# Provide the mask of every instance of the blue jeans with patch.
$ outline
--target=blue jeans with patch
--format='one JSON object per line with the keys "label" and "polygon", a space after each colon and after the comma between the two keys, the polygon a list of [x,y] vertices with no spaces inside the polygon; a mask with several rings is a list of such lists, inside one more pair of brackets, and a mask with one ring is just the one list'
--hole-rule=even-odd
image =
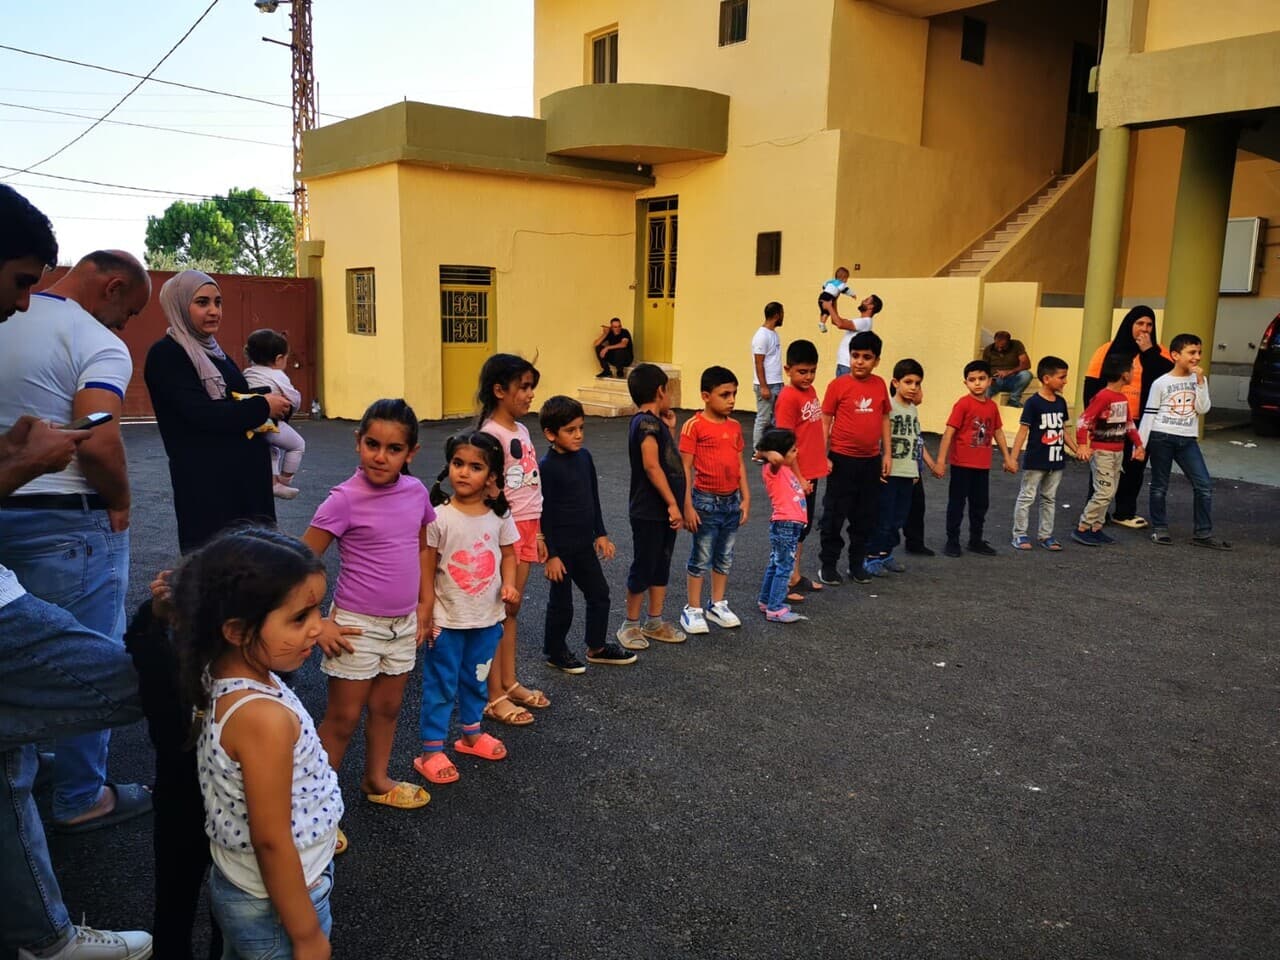
{"label": "blue jeans with patch", "polygon": [[795,521],[779,521],[771,521],[769,530],[770,556],[765,571],[758,600],[769,611],[776,611],[785,606],[791,576],[794,568],[796,550],[805,525]]}
{"label": "blue jeans with patch", "polygon": [[52,868],[41,820],[31,792],[37,768],[36,740],[70,736],[134,722],[142,717],[137,675],[124,647],[84,627],[68,613],[28,594],[0,607],[0,905],[0,947],[12,951],[22,946],[38,953],[61,944],[73,929]]}
{"label": "blue jeans with patch", "polygon": [[1212,482],[1196,437],[1175,435],[1152,431],[1146,449],[1151,468],[1150,490],[1149,488],[1151,523],[1155,531],[1164,532],[1168,531],[1166,501],[1172,465],[1176,462],[1193,487],[1194,538],[1206,538],[1212,535],[1211,509],[1212,505]]}
{"label": "blue jeans with patch", "polygon": [[[215,866],[209,875],[209,894],[211,910],[224,938],[223,960],[288,960],[293,957],[292,943],[282,924],[278,912],[269,898],[259,898],[238,888]],[[331,860],[325,871],[308,892],[322,929],[327,937],[333,927],[330,900],[334,878],[334,868]]]}
{"label": "blue jeans with patch", "polygon": [[692,504],[699,517],[699,528],[693,535],[693,543],[687,567],[688,574],[695,577],[705,577],[709,568],[722,575],[728,575],[732,564],[734,543],[741,519],[741,495],[739,491],[724,495],[706,493],[695,488],[691,493]]}
{"label": "blue jeans with patch", "polygon": [[[128,585],[130,532],[112,532],[105,510],[34,510],[6,508],[0,511],[0,562],[11,569],[28,592],[69,612],[83,626],[110,639],[123,650],[124,606]],[[106,782],[109,733],[106,729],[56,740],[53,780],[53,820],[71,820],[92,808]]]}

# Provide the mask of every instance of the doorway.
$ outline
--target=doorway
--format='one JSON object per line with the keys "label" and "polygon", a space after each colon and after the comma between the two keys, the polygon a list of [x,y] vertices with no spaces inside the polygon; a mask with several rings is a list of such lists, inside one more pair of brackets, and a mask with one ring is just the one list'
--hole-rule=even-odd
{"label": "doorway", "polygon": [[442,371],[442,404],[444,417],[469,415],[474,412],[476,392],[480,369],[491,354],[496,340],[494,273],[491,267],[475,266],[441,265],[440,272]]}
{"label": "doorway", "polygon": [[671,363],[675,309],[678,249],[678,197],[667,197],[647,200],[644,258],[645,270],[645,294],[640,336],[641,359],[650,362]]}
{"label": "doorway", "polygon": [[1098,131],[1096,127],[1097,93],[1088,91],[1090,72],[1097,62],[1097,49],[1089,44],[1075,42],[1073,46],[1066,119],[1066,125],[1061,173],[1068,175],[1075,173],[1096,151],[1098,146]]}

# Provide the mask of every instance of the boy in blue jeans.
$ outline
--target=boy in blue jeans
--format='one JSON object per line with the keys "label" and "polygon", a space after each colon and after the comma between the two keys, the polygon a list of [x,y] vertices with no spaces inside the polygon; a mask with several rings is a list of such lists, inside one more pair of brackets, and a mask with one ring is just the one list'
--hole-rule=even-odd
{"label": "boy in blue jeans", "polygon": [[[743,464],[744,443],[740,425],[732,417],[738,386],[736,375],[723,366],[711,366],[701,376],[701,395],[705,407],[684,423],[678,444],[685,475],[684,525],[695,535],[687,568],[688,602],[681,615],[681,626],[687,634],[707,634],[707,619],[726,629],[742,625],[725,598],[728,574],[732,563],[734,542],[739,525],[748,521],[750,495]],[[701,606],[702,586],[709,565],[712,571],[711,602],[705,613]]]}

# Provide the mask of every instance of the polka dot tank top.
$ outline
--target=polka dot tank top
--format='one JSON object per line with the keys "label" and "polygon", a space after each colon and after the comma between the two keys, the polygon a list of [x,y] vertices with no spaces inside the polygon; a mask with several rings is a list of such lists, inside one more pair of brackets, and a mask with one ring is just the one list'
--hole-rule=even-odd
{"label": "polka dot tank top", "polygon": [[[255,700],[275,700],[295,714],[300,722],[300,733],[293,749],[292,830],[308,886],[319,878],[333,858],[338,825],[344,809],[337,777],[319,740],[312,719],[294,693],[274,674],[270,674],[271,685],[245,678],[212,680],[210,705],[197,746],[198,775],[206,811],[205,830],[209,838],[213,862],[233,884],[250,894],[264,899],[268,896],[250,839],[241,765],[229,757],[220,742],[224,726],[241,706]],[[255,691],[232,704],[217,720],[213,720],[218,699],[228,694],[243,690]]]}

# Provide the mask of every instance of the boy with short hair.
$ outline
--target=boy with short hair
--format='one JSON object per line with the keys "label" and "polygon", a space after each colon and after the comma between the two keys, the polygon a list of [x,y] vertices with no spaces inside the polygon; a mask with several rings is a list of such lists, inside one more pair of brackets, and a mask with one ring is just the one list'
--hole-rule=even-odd
{"label": "boy with short hair", "polygon": [[[668,377],[656,364],[642,363],[633,368],[627,378],[629,392],[639,411],[631,419],[628,436],[630,471],[629,517],[633,536],[633,559],[627,578],[626,617],[616,635],[620,644],[628,650],[648,649],[649,640],[671,643],[685,642],[686,634],[661,619],[676,534],[683,524],[681,505],[685,495],[684,473],[672,432],[675,420],[666,389]],[[647,594],[647,619],[641,624],[640,613]]]}
{"label": "boy with short hair", "polygon": [[1196,335],[1183,333],[1173,338],[1169,346],[1174,369],[1155,380],[1151,388],[1139,431],[1151,464],[1150,503],[1153,542],[1162,545],[1172,544],[1167,524],[1166,499],[1172,463],[1176,462],[1193,487],[1194,530],[1192,544],[1217,550],[1231,550],[1232,544],[1213,536],[1211,512],[1212,500],[1212,482],[1198,444],[1200,417],[1210,411],[1211,403],[1207,379],[1200,366],[1202,342]]}
{"label": "boy with short hair", "polygon": [[775,408],[775,427],[794,431],[797,450],[797,470],[806,494],[806,518],[795,550],[795,567],[789,585],[788,602],[800,602],[804,593],[821,590],[822,586],[803,576],[800,569],[804,541],[811,531],[816,513],[818,488],[822,479],[830,473],[831,465],[827,455],[821,401],[812,385],[820,358],[816,345],[807,340],[797,340],[788,345],[784,370],[789,381],[780,393]]}
{"label": "boy with short hair", "polygon": [[1139,434],[1131,418],[1127,396],[1122,391],[1132,380],[1132,358],[1111,354],[1102,363],[1101,378],[1107,385],[1095,395],[1081,416],[1077,433],[1077,443],[1079,458],[1090,463],[1093,489],[1072,535],[1073,540],[1086,546],[1113,545],[1116,540],[1102,531],[1107,511],[1114,499],[1122,463],[1126,435],[1133,443],[1132,460],[1141,461],[1146,455]]}
{"label": "boy with short hair", "polygon": [[612,559],[616,552],[604,526],[593,459],[584,446],[584,411],[578,400],[565,396],[552,396],[540,407],[539,422],[550,447],[539,463],[544,497],[541,530],[546,549],[545,574],[551,583],[544,624],[544,652],[547,664],[568,674],[582,674],[586,668],[569,650],[565,640],[573,619],[573,584],[582,591],[586,606],[585,633],[587,662],[608,665],[627,665],[635,662],[638,656],[605,639],[611,600],[599,559]]}
{"label": "boy with short hair", "polygon": [[833,585],[843,582],[836,566],[843,547],[843,527],[849,523],[849,578],[858,583],[870,583],[872,578],[863,564],[868,542],[877,524],[881,478],[888,475],[891,468],[890,405],[887,387],[881,378],[873,374],[882,350],[882,339],[870,331],[855,334],[850,349],[851,373],[835,378],[828,386],[822,404],[823,423],[828,439],[832,469],[823,501],[821,524],[820,575],[821,582]]}
{"label": "boy with short hair", "polygon": [[[744,445],[741,428],[732,416],[738,387],[737,377],[724,366],[712,366],[703,371],[700,387],[704,408],[685,422],[680,434],[679,449],[684,471],[685,491],[683,514],[684,525],[694,536],[687,568],[688,601],[681,614],[680,625],[688,635],[708,633],[707,620],[727,629],[742,625],[725,598],[736,531],[749,517],[750,495],[743,463]],[[705,611],[701,608],[702,585],[709,565],[712,571],[711,604]]]}
{"label": "boy with short hair", "polygon": [[1016,461],[1025,444],[1026,455],[1022,465],[1021,484],[1013,512],[1012,545],[1017,550],[1032,550],[1028,532],[1031,507],[1038,494],[1040,499],[1039,517],[1036,544],[1055,553],[1063,548],[1053,535],[1056,494],[1065,466],[1064,445],[1076,454],[1076,443],[1066,426],[1068,407],[1062,395],[1068,376],[1068,363],[1055,356],[1046,356],[1038,363],[1036,375],[1040,383],[1039,391],[1023,403],[1019,427],[1012,449],[1012,459]]}
{"label": "boy with short hair", "polygon": [[985,361],[975,360],[966,364],[963,370],[966,393],[954,404],[940,443],[938,463],[951,465],[944,554],[949,557],[961,557],[960,530],[967,502],[969,513],[969,551],[984,556],[994,556],[997,552],[982,537],[989,500],[989,475],[991,466],[993,437],[1001,452],[1006,473],[1018,472],[1004,436],[999,408],[986,394],[990,381],[990,367]]}
{"label": "boy with short hair", "polygon": [[780,338],[776,330],[784,323],[784,307],[774,300],[764,307],[764,323],[754,334],[751,343],[753,371],[753,388],[757,404],[753,435],[753,450],[757,444],[764,431],[772,425],[776,398],[782,387],[782,358]]}

